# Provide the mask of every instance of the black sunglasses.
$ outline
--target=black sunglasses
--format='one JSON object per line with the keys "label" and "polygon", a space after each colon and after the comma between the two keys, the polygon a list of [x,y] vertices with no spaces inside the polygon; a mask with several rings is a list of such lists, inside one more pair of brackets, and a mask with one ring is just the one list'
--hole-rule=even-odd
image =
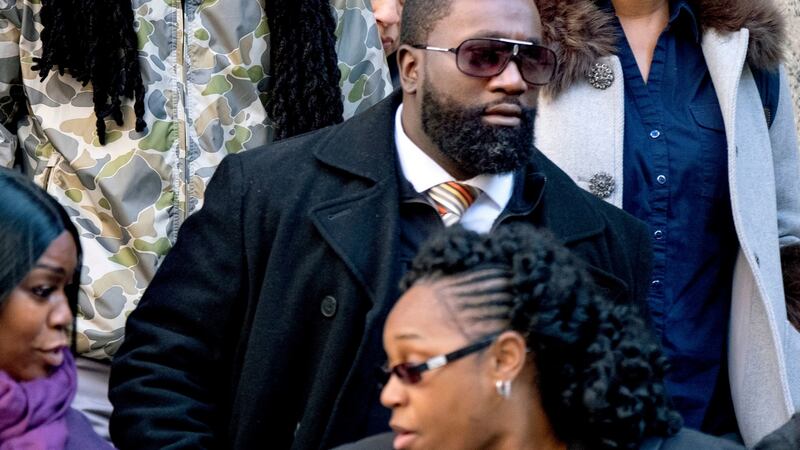
{"label": "black sunglasses", "polygon": [[512,59],[516,62],[524,81],[531,85],[539,86],[548,84],[553,78],[556,68],[556,54],[550,49],[531,42],[500,38],[477,38],[463,41],[458,47],[448,49],[420,44],[410,45],[414,48],[440,52],[450,52],[455,54],[457,67],[463,73],[470,76],[487,78],[495,76],[503,72]]}
{"label": "black sunglasses", "polygon": [[421,380],[421,376],[424,372],[442,367],[452,362],[489,347],[501,333],[499,332],[490,335],[474,343],[449,353],[433,357],[420,364],[404,363],[398,364],[390,368],[384,367],[380,367],[380,387],[385,386],[388,382],[391,375],[397,376],[400,381],[405,384],[416,384]]}

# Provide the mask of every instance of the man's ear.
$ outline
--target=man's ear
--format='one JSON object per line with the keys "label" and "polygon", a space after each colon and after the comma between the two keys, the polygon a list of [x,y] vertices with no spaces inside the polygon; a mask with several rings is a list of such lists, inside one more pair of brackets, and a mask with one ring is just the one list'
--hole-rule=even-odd
{"label": "man's ear", "polygon": [[492,360],[491,374],[494,380],[503,381],[514,381],[517,377],[524,367],[527,360],[527,346],[524,337],[515,331],[507,331],[498,336],[492,348],[491,354]]}
{"label": "man's ear", "polygon": [[402,44],[397,51],[398,69],[403,91],[407,94],[416,94],[419,81],[420,62],[421,52],[413,48],[406,44]]}

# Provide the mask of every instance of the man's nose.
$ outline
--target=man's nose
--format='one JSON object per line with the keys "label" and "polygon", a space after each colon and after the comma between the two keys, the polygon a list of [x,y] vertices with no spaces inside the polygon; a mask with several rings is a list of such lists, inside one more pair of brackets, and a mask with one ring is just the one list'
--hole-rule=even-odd
{"label": "man's nose", "polygon": [[501,73],[491,78],[489,82],[489,88],[493,91],[500,90],[509,94],[520,95],[528,91],[530,88],[523,78],[517,62],[515,58],[512,58]]}

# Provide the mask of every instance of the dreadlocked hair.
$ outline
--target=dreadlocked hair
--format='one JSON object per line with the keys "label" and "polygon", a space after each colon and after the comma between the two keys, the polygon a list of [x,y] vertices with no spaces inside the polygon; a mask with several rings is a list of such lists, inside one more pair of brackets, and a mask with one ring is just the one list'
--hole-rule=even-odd
{"label": "dreadlocked hair", "polygon": [[558,437],[567,444],[596,449],[637,449],[646,437],[673,435],[681,428],[681,418],[670,405],[663,379],[667,366],[666,359],[635,309],[628,305],[616,304],[599,293],[580,261],[550,235],[525,224],[511,224],[485,236],[455,226],[424,244],[402,283],[405,290],[417,282],[431,283],[444,290],[446,298],[451,298],[457,319],[468,328],[482,327],[493,331],[512,330],[524,336],[536,367],[536,383],[544,409]]}
{"label": "dreadlocked hair", "polygon": [[43,81],[51,70],[58,70],[59,74],[68,73],[84,85],[92,83],[94,108],[98,139],[101,145],[106,145],[105,118],[110,117],[120,127],[123,123],[121,104],[123,97],[134,99],[135,127],[137,132],[143,131],[146,125],[144,121],[144,88],[138,60],[137,38],[134,29],[134,19],[130,0],[42,0],[41,19],[43,27],[41,39],[43,45],[42,56],[34,59],[36,70]]}
{"label": "dreadlocked hair", "polygon": [[[122,97],[134,99],[135,128],[138,133],[144,130],[144,87],[138,59],[138,45],[130,0],[42,0],[41,19],[43,26],[41,36],[43,51],[34,68],[44,80],[50,71],[57,70],[61,75],[68,73],[84,85],[92,83],[94,108],[99,143],[106,144],[105,119],[111,117],[120,127],[123,123]],[[270,33],[271,82],[267,90],[267,111],[276,129],[275,138],[281,139],[341,122],[343,115],[335,31],[336,22],[328,0],[268,0],[265,5]]]}
{"label": "dreadlocked hair", "polygon": [[335,21],[329,0],[288,0],[284,1],[267,1],[265,7],[270,33],[271,46],[270,51],[272,78],[268,92],[266,108],[275,128],[275,139],[282,139],[341,122],[343,118],[342,92],[339,86],[340,76],[336,51]]}

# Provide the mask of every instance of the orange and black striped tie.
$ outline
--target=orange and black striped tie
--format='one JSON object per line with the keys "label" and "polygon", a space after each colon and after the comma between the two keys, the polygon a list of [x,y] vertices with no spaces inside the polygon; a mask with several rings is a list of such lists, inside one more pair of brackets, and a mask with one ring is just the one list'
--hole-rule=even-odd
{"label": "orange and black striped tie", "polygon": [[453,182],[446,182],[435,186],[426,191],[426,196],[431,203],[438,211],[446,227],[457,224],[468,207],[473,204],[481,192],[478,188],[464,184]]}

